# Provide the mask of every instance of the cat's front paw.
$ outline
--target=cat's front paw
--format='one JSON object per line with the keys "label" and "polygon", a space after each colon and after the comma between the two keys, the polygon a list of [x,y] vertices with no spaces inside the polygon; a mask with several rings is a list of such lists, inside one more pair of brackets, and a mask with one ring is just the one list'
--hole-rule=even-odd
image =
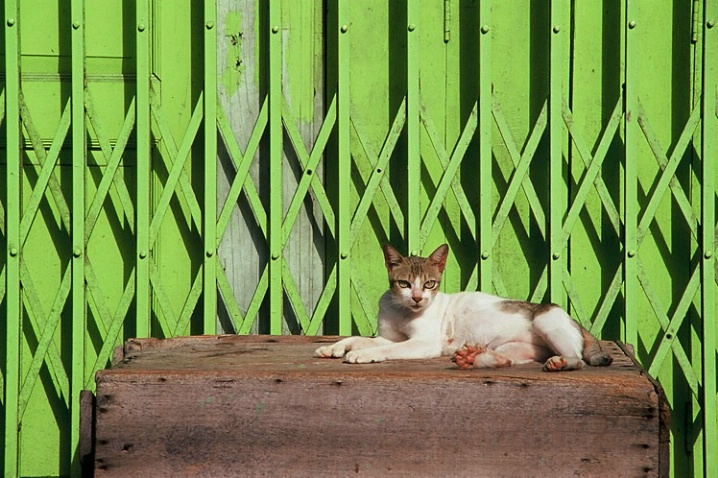
{"label": "cat's front paw", "polygon": [[461,369],[468,369],[475,366],[476,357],[485,351],[483,347],[476,345],[470,345],[466,344],[455,352],[451,360]]}
{"label": "cat's front paw", "polygon": [[346,353],[344,357],[344,362],[348,363],[357,364],[361,364],[381,362],[385,361],[386,357],[370,349],[365,349],[361,350],[353,350]]}
{"label": "cat's front paw", "polygon": [[342,344],[337,343],[320,347],[315,350],[314,355],[315,357],[324,358],[340,358],[344,356],[346,352],[346,347]]}

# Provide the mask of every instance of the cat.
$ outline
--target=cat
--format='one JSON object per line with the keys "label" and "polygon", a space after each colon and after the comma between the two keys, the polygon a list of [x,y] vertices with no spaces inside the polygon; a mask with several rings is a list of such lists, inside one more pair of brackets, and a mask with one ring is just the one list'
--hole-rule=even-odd
{"label": "cat", "polygon": [[402,256],[393,246],[386,244],[383,249],[390,287],[379,300],[378,337],[350,337],[317,349],[314,356],[325,358],[342,358],[349,363],[371,363],[394,359],[427,359],[452,354],[452,361],[461,369],[488,367],[494,368],[533,362],[544,362],[543,370],[551,372],[581,369],[585,363],[594,366],[609,366],[612,361],[611,356],[603,352],[597,339],[575,321],[559,306],[552,304],[538,304],[508,299],[480,292],[441,293],[439,289],[449,250],[445,243],[426,258],[415,256]]}

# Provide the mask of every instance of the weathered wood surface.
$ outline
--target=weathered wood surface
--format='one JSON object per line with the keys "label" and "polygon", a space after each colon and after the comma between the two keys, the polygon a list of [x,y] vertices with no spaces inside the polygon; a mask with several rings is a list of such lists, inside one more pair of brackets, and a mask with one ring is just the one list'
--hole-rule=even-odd
{"label": "weathered wood surface", "polygon": [[446,358],[350,366],[338,360],[312,358],[312,352],[318,345],[336,339],[328,337],[213,336],[128,341],[112,369],[97,373],[96,475],[101,477],[262,476],[372,476],[587,477],[667,477],[667,412],[661,391],[615,342],[602,343],[614,358],[613,366],[556,374],[543,373],[537,363],[504,369],[459,371]]}

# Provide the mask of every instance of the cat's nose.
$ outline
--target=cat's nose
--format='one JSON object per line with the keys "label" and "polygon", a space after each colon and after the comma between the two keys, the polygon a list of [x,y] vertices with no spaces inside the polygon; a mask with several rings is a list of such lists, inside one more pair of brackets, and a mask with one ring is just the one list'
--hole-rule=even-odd
{"label": "cat's nose", "polygon": [[421,296],[412,296],[412,300],[417,303],[421,302],[422,298]]}

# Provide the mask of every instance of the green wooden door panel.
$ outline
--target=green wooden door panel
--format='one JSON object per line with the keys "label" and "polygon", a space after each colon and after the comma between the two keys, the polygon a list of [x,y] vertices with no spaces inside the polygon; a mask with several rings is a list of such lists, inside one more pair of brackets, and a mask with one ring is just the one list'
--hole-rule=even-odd
{"label": "green wooden door panel", "polygon": [[376,298],[386,289],[381,245],[388,241],[407,253],[426,253],[446,241],[452,249],[442,288],[448,292],[479,289],[520,299],[558,302],[597,336],[631,342],[641,363],[663,384],[672,413],[671,476],[718,477],[716,394],[716,241],[716,1],[609,2],[416,0],[193,1],[180,6],[154,0],[53,2],[5,0],[0,65],[0,237],[0,307],[8,320],[0,324],[3,451],[0,459],[6,476],[65,476],[78,474],[79,390],[94,387],[94,371],[107,365],[114,347],[133,335],[165,337],[193,333],[376,333]]}

